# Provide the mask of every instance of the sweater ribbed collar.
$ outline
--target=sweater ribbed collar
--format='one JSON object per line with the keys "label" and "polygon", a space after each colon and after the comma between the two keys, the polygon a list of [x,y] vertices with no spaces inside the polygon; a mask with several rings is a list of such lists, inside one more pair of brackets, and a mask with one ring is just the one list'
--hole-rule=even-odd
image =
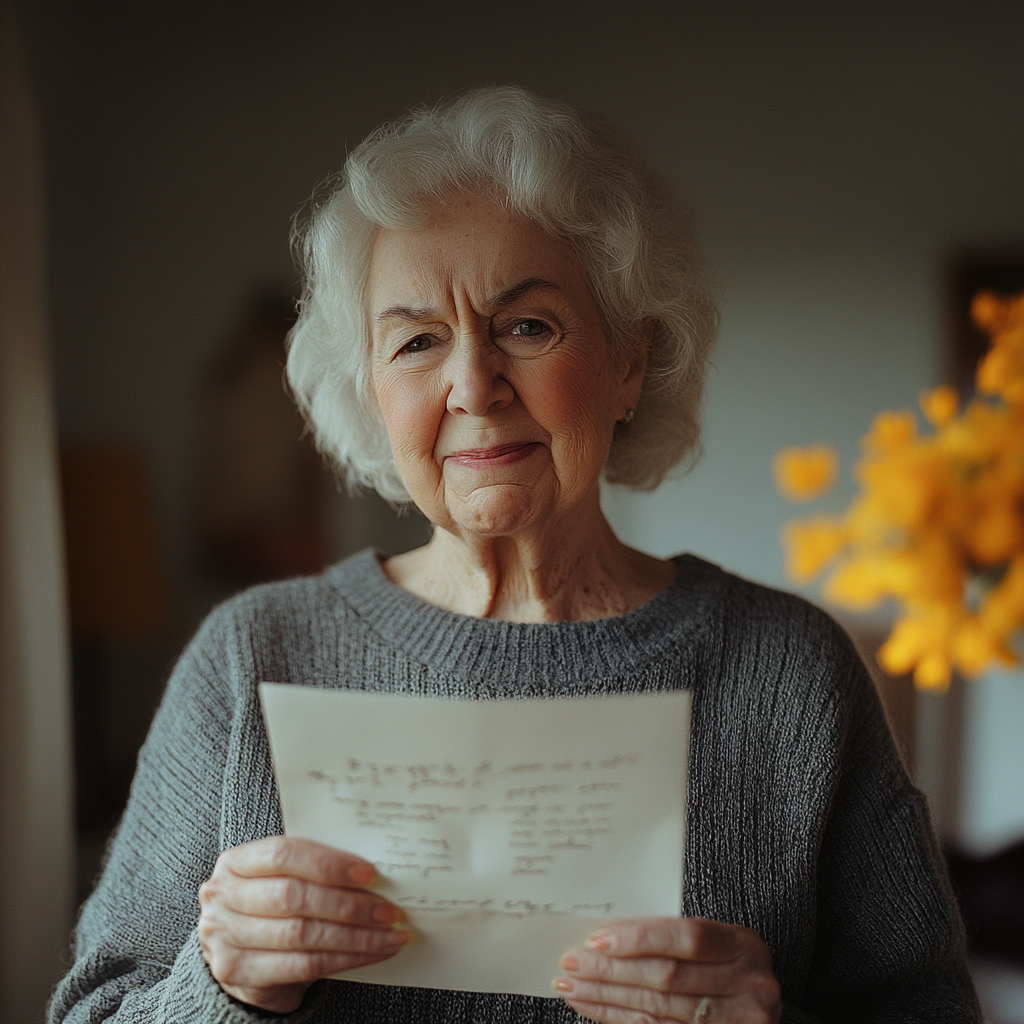
{"label": "sweater ribbed collar", "polygon": [[606,689],[608,680],[634,676],[648,664],[669,656],[693,643],[697,633],[705,626],[728,578],[719,568],[691,555],[676,556],[677,572],[671,583],[654,598],[625,615],[586,622],[518,623],[459,615],[430,604],[392,583],[383,572],[378,553],[367,550],[333,567],[323,578],[344,604],[387,645],[398,649],[411,661],[470,686],[480,695],[552,695]]}

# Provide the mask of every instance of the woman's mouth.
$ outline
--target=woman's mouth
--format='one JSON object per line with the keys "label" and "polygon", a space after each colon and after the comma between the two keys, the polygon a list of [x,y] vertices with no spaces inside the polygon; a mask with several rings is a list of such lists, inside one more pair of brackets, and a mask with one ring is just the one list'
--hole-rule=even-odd
{"label": "woman's mouth", "polygon": [[464,467],[482,469],[510,465],[529,457],[533,452],[541,447],[538,442],[519,442],[483,448],[463,449],[446,456],[445,460]]}

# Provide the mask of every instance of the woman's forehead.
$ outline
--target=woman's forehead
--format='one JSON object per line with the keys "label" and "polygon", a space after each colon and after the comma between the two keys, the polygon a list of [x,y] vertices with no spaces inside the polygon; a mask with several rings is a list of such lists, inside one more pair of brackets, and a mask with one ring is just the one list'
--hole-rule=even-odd
{"label": "woman's forehead", "polygon": [[585,286],[579,262],[567,244],[545,232],[538,224],[511,212],[492,200],[479,197],[461,197],[432,210],[422,226],[410,230],[381,229],[375,241],[369,267],[367,295],[374,314],[377,307],[398,302],[443,302],[455,292],[468,293],[481,303],[504,294],[526,280],[545,281],[570,294]]}

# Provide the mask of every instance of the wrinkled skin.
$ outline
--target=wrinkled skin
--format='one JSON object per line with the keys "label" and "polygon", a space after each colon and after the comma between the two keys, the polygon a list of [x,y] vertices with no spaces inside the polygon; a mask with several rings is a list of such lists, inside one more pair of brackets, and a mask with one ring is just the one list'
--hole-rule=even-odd
{"label": "wrinkled skin", "polygon": [[592,934],[586,948],[574,950],[561,957],[562,974],[554,981],[555,988],[577,1012],[602,1024],[663,1024],[693,1021],[703,998],[710,997],[701,1024],[777,1024],[781,1014],[781,992],[771,968],[770,952],[757,934],[746,928],[702,919],[654,918],[612,923]]}
{"label": "wrinkled skin", "polygon": [[240,1001],[276,1013],[292,1012],[300,1005],[307,987],[319,978],[393,957],[409,938],[408,932],[395,927],[405,918],[401,910],[366,888],[377,876],[372,866],[358,857],[308,840],[276,836],[232,848],[221,853],[212,875],[199,889],[200,912],[198,939],[211,973],[227,994]]}

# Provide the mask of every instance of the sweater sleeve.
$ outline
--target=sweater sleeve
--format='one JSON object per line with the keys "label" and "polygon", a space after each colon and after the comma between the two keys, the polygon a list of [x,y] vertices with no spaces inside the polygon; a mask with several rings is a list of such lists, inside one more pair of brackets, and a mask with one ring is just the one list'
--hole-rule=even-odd
{"label": "sweater sleeve", "polygon": [[847,681],[848,717],[840,765],[818,861],[818,906],[814,960],[800,1011],[793,1007],[783,1014],[785,1024],[808,1024],[817,1019],[829,1024],[904,1024],[942,1021],[946,1024],[980,1024],[982,1018],[966,963],[964,932],[922,794],[911,785],[897,753],[874,686],[863,665],[851,649]]}
{"label": "sweater sleeve", "polygon": [[231,651],[236,638],[230,604],[212,613],[176,666],[140,757],[129,803],[110,846],[102,876],[81,913],[74,938],[74,964],[51,998],[49,1024],[110,1021],[119,1024],[252,1024],[268,1020],[296,1024],[314,1016],[321,985],[312,986],[299,1010],[288,1016],[263,1014],[228,997],[209,973],[197,941],[198,888],[212,872],[218,854],[222,801],[224,797],[226,752],[232,723]]}

